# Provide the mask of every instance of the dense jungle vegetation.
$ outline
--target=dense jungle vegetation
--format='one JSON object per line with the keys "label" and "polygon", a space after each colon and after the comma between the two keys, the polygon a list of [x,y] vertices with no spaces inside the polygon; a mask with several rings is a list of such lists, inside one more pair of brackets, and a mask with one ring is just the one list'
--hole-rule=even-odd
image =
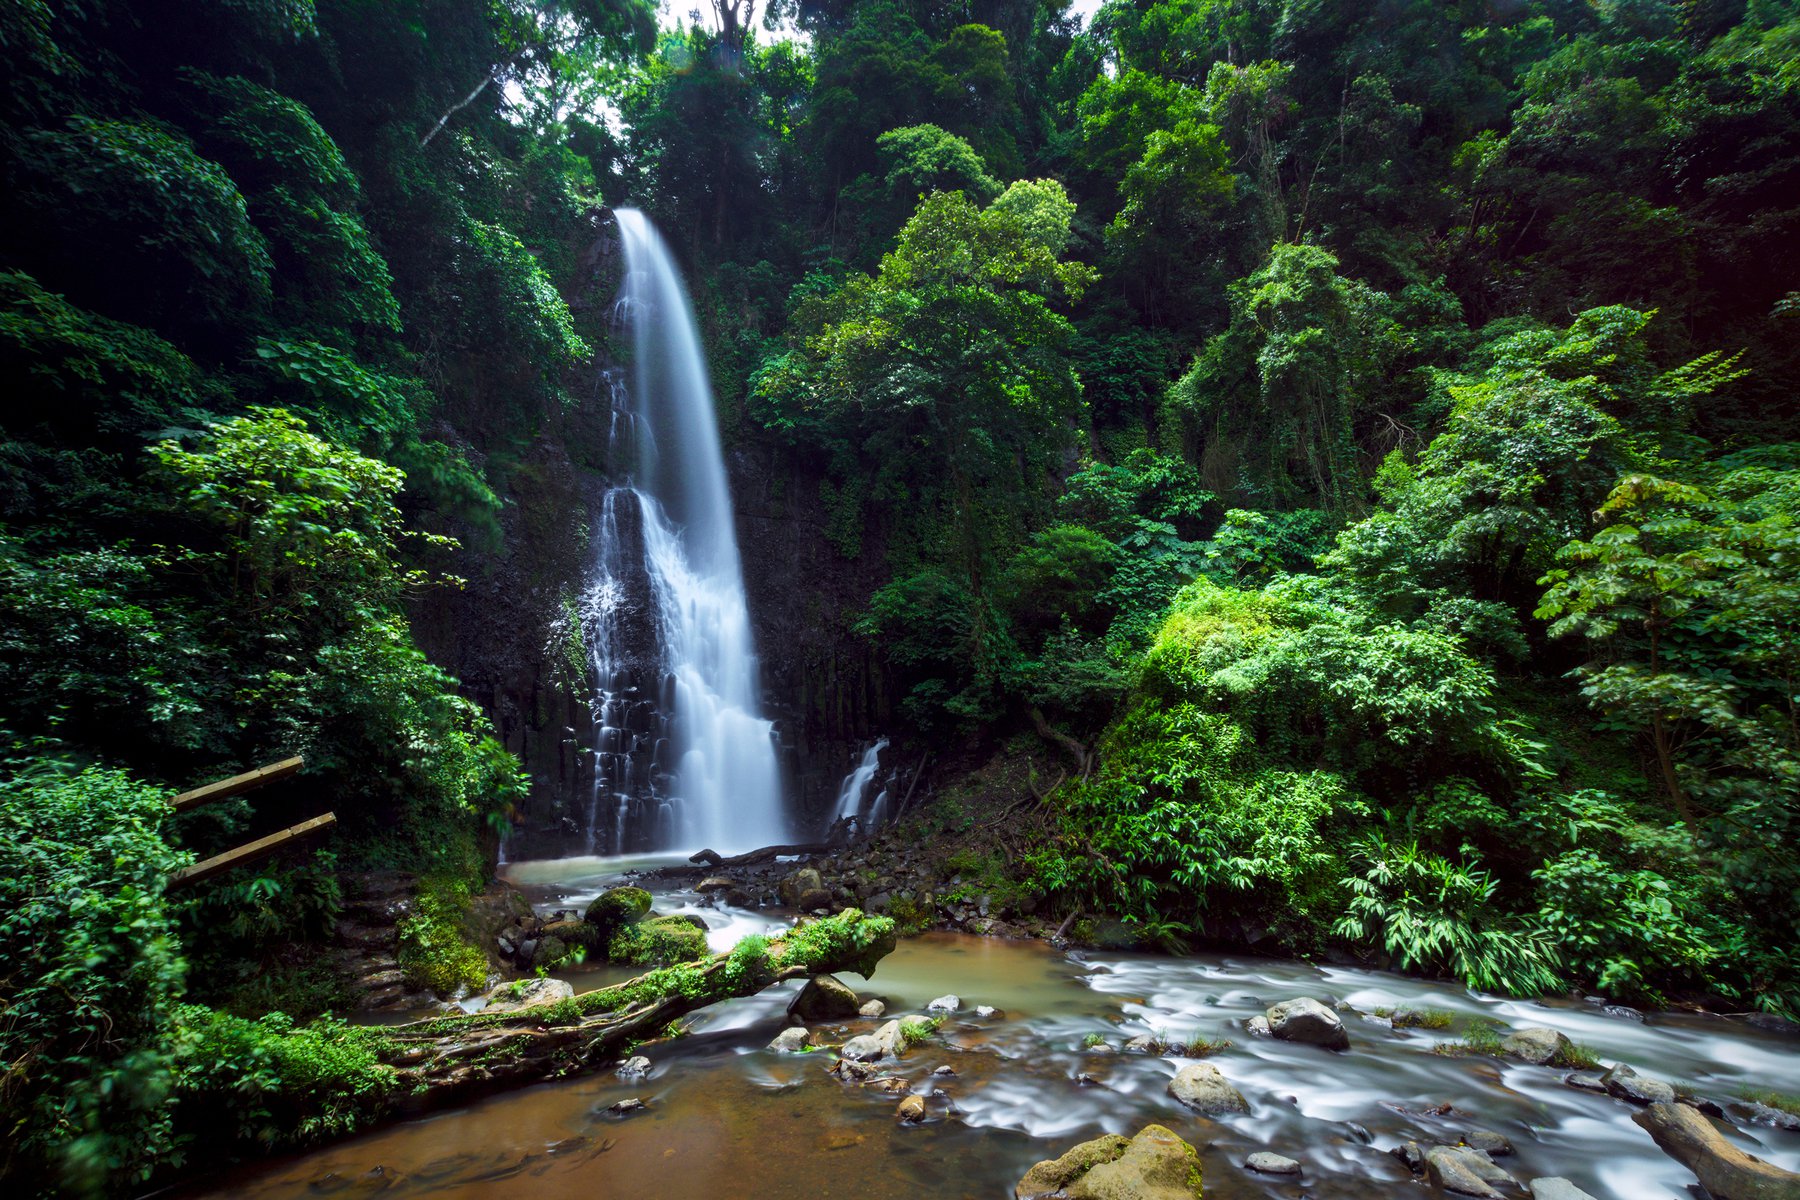
{"label": "dense jungle vegetation", "polygon": [[[500,512],[529,440],[583,403],[585,370],[610,336],[586,252],[614,203],[644,207],[683,252],[709,340],[727,438],[776,445],[825,505],[834,553],[879,575],[859,622],[896,679],[904,733],[944,741],[1047,737],[1068,760],[1043,839],[1008,881],[1057,907],[1127,919],[1147,942],[1229,939],[1306,953],[1345,947],[1494,990],[1583,988],[1800,1013],[1800,89],[1800,7],[1791,0],[1110,0],[1085,22],[1051,0],[714,0],[708,19],[662,27],[646,0],[23,0],[0,8],[0,823],[0,1171],[25,1192],[125,1193],[227,1143],[254,1148],[330,1134],[389,1084],[358,1036],[319,1014],[337,1001],[302,949],[335,920],[345,872],[404,867],[427,882],[414,943],[460,954],[440,915],[481,884],[520,778],[481,710],[416,646],[408,608],[501,537]],[[164,896],[171,867],[311,813],[242,799],[172,819],[165,798],[191,784],[298,752],[341,820],[332,853]]]}

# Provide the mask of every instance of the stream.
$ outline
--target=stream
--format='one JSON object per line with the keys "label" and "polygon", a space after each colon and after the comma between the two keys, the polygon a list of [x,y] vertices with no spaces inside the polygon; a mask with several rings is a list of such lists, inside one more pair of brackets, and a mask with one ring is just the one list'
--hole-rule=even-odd
{"label": "stream", "polygon": [[[1428,1192],[1386,1151],[1404,1140],[1449,1141],[1475,1127],[1505,1134],[1517,1152],[1498,1161],[1522,1181],[1562,1175],[1600,1200],[1692,1200],[1696,1181],[1631,1121],[1631,1105],[1563,1084],[1564,1070],[1433,1052],[1455,1031],[1396,1030],[1368,1014],[1405,1005],[1558,1030],[1598,1054],[1725,1102],[1747,1086],[1800,1092],[1800,1041],[1721,1017],[1672,1012],[1635,1020],[1578,1000],[1522,1001],[1389,973],[1242,956],[1057,951],[1046,945],[938,932],[902,941],[871,978],[839,976],[861,994],[884,998],[891,1016],[922,1011],[932,998],[954,992],[963,1007],[895,1068],[928,1102],[932,1119],[914,1127],[895,1122],[896,1096],[836,1081],[828,1052],[786,1055],[767,1050],[799,983],[697,1013],[686,1036],[642,1049],[654,1066],[648,1078],[626,1083],[610,1072],[506,1093],[457,1110],[408,1121],[308,1154],[262,1161],[206,1181],[184,1195],[250,1197],[391,1195],[662,1200],[693,1197],[1006,1197],[1030,1165],[1104,1132],[1131,1134],[1151,1122],[1164,1123],[1200,1149],[1207,1197],[1374,1198]],[[1174,1039],[1230,1039],[1212,1061],[1251,1102],[1249,1115],[1206,1119],[1179,1106],[1165,1088],[1185,1059],[1083,1048],[1094,1033],[1117,1045],[1142,1032]],[[504,871],[542,910],[578,906],[633,871],[678,860],[573,858],[511,864]],[[1353,1048],[1345,1054],[1246,1034],[1244,1022],[1269,1004],[1303,995],[1342,1005]],[[786,924],[775,914],[706,906],[698,895],[650,882],[659,911],[700,914],[715,950]],[[1774,1165],[1800,1171],[1800,1133],[1746,1124],[1733,1140]],[[1300,1178],[1257,1177],[1240,1166],[1248,1153],[1267,1149],[1302,1161]],[[630,969],[565,973],[580,991],[629,977]],[[635,1096],[648,1107],[621,1118],[607,1108]],[[848,1021],[843,1036],[872,1029],[875,1021]],[[974,1016],[977,1004],[1002,1010],[989,1019]]]}

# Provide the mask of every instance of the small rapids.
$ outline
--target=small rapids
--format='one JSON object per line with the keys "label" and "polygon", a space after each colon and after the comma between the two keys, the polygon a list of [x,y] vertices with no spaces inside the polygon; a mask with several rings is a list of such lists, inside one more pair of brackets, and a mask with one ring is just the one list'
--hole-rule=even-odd
{"label": "small rapids", "polygon": [[[1692,1200],[1695,1179],[1633,1123],[1629,1104],[1565,1085],[1567,1071],[1433,1051],[1457,1032],[1391,1028],[1374,1010],[1409,1007],[1560,1030],[1598,1055],[1728,1102],[1747,1086],[1800,1092],[1800,1045],[1791,1037],[1714,1016],[1655,1012],[1642,1021],[1578,1001],[1521,1001],[1393,974],[1232,955],[1161,956],[1107,952],[1060,953],[1045,945],[938,932],[902,942],[871,979],[841,976],[860,993],[884,998],[892,1015],[923,1011],[932,998],[954,992],[963,1006],[894,1069],[930,1100],[935,1117],[921,1126],[899,1126],[893,1116],[898,1097],[842,1084],[828,1075],[829,1052],[785,1056],[767,1050],[798,984],[717,1006],[697,1016],[686,1036],[642,1049],[655,1065],[648,1079],[627,1083],[608,1073],[502,1094],[457,1111],[405,1122],[311,1154],[250,1165],[184,1194],[270,1198],[376,1194],[484,1198],[681,1200],[688,1197],[1007,1197],[1028,1166],[1103,1132],[1132,1133],[1151,1121],[1166,1124],[1199,1148],[1208,1198],[1285,1197],[1361,1200],[1427,1193],[1387,1151],[1404,1140],[1451,1141],[1472,1128],[1504,1133],[1517,1152],[1497,1161],[1520,1180],[1563,1175],[1600,1200]],[[1207,1119],[1185,1110],[1165,1090],[1184,1058],[1089,1049],[1092,1034],[1118,1046],[1144,1032],[1172,1040],[1227,1039],[1232,1044],[1209,1058],[1250,1101],[1250,1114]],[[514,863],[507,873],[542,908],[577,907],[628,872],[666,864],[670,858],[584,859]],[[1342,1005],[1353,1047],[1344,1053],[1248,1035],[1243,1023],[1270,1004],[1303,995]],[[786,924],[773,914],[713,906],[691,891],[662,891],[656,909],[702,916],[715,949]],[[1800,1134],[1743,1124],[1732,1139],[1767,1162],[1800,1171]],[[1300,1182],[1255,1176],[1240,1166],[1248,1154],[1264,1148],[1302,1161]],[[600,986],[633,973],[613,967],[567,975],[578,988]],[[633,1096],[649,1107],[621,1119],[608,1106]],[[830,1041],[873,1027],[854,1020],[834,1029]],[[977,1004],[1002,1010],[990,1019],[975,1016]]]}

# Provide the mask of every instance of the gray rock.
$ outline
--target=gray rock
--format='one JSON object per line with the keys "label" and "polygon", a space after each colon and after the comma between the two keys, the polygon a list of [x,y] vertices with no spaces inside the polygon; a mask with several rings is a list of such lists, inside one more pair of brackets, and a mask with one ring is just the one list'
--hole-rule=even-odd
{"label": "gray rock", "polygon": [[842,1046],[839,1052],[841,1058],[856,1062],[871,1062],[889,1056],[898,1056],[904,1049],[905,1041],[900,1022],[896,1020],[887,1022],[872,1033],[852,1038]]}
{"label": "gray rock", "polygon": [[882,1017],[886,1012],[886,1006],[884,1002],[878,999],[872,999],[863,1003],[857,1010],[857,1015],[864,1018],[874,1019]]}
{"label": "gray rock", "polygon": [[807,1022],[834,1020],[858,1015],[860,1006],[856,993],[846,985],[829,974],[814,974],[790,1004],[788,1010],[790,1015]]}
{"label": "gray rock", "polygon": [[1269,1152],[1258,1152],[1250,1155],[1245,1161],[1244,1166],[1250,1170],[1263,1174],[1280,1175],[1298,1175],[1301,1171],[1301,1164],[1293,1159]]}
{"label": "gray rock", "polygon": [[1510,1175],[1496,1166],[1482,1152],[1462,1147],[1434,1146],[1424,1151],[1425,1173],[1434,1185],[1446,1192],[1489,1200],[1498,1200],[1501,1194],[1491,1184],[1498,1182],[1512,1182]]}
{"label": "gray rock", "polygon": [[1157,1052],[1160,1044],[1154,1036],[1149,1034],[1143,1034],[1132,1038],[1125,1042],[1123,1048],[1127,1052],[1152,1054]]}
{"label": "gray rock", "polygon": [[641,1056],[635,1056],[625,1061],[617,1070],[617,1077],[626,1080],[635,1080],[645,1078],[652,1069],[652,1063],[648,1058]]}
{"label": "gray rock", "polygon": [[1492,1157],[1506,1156],[1514,1153],[1514,1147],[1504,1135],[1488,1130],[1475,1129],[1465,1132],[1462,1139],[1464,1144],[1473,1149],[1481,1151]]}
{"label": "gray rock", "polygon": [[1541,1027],[1527,1027],[1513,1032],[1501,1041],[1501,1047],[1504,1052],[1532,1065],[1546,1065],[1572,1044],[1566,1036],[1554,1030]]}
{"label": "gray rock", "polygon": [[832,909],[834,901],[833,893],[823,888],[809,889],[801,893],[794,907],[809,912]]}
{"label": "gray rock", "polygon": [[1424,1150],[1417,1141],[1407,1141],[1387,1152],[1402,1163],[1412,1174],[1421,1174],[1424,1170]]}
{"label": "gray rock", "polygon": [[807,1045],[810,1035],[807,1029],[795,1026],[784,1029],[767,1045],[769,1050],[786,1053],[798,1053],[803,1051]]}
{"label": "gray rock", "polygon": [[1271,1036],[1271,1028],[1269,1019],[1263,1015],[1257,1015],[1250,1018],[1247,1023],[1247,1031],[1254,1036]]}
{"label": "gray rock", "polygon": [[954,1077],[957,1073],[952,1066],[945,1064],[937,1067],[930,1073],[934,1076],[941,1077]]}
{"label": "gray rock", "polygon": [[1631,1020],[1641,1023],[1647,1023],[1647,1019],[1644,1013],[1639,1010],[1625,1005],[1610,1004],[1602,1007],[1602,1012],[1610,1016]]}
{"label": "gray rock", "polygon": [[1004,1015],[999,1009],[993,1006],[985,1005],[979,1005],[975,1010],[975,1014],[976,1018],[989,1019],[1000,1017]]}
{"label": "gray rock", "polygon": [[824,889],[823,881],[818,871],[812,868],[799,868],[781,880],[778,886],[778,894],[783,905],[792,908],[804,908],[803,900],[811,893],[820,892]]}
{"label": "gray rock", "polygon": [[1591,1072],[1574,1072],[1564,1077],[1563,1082],[1568,1086],[1581,1090],[1598,1093],[1605,1093],[1607,1089],[1601,1075]]}
{"label": "gray rock", "polygon": [[713,876],[701,880],[694,890],[703,895],[718,891],[728,891],[736,889],[740,886],[737,881],[728,877],[720,876]]}
{"label": "gray rock", "polygon": [[961,999],[954,994],[946,994],[930,1001],[927,1006],[927,1011],[936,1012],[955,1012],[961,1007]]}
{"label": "gray rock", "polygon": [[1596,1200],[1593,1196],[1577,1187],[1567,1179],[1559,1177],[1547,1177],[1534,1180],[1529,1184],[1533,1200]]}
{"label": "gray rock", "polygon": [[1350,1042],[1339,1014],[1311,997],[1301,997],[1269,1007],[1266,1014],[1271,1033],[1275,1038],[1323,1046],[1333,1050],[1348,1050]]}
{"label": "gray rock", "polygon": [[1673,1087],[1664,1081],[1651,1077],[1639,1075],[1627,1064],[1617,1064],[1600,1077],[1608,1095],[1635,1104],[1672,1103],[1676,1097]]}
{"label": "gray rock", "polygon": [[1224,1113],[1249,1113],[1249,1105],[1241,1093],[1230,1084],[1216,1067],[1209,1063],[1200,1062],[1185,1065],[1169,1083],[1168,1090],[1179,1102],[1206,1115],[1216,1115]]}
{"label": "gray rock", "polygon": [[480,1011],[491,1013],[515,1012],[556,1003],[572,997],[575,993],[572,985],[563,980],[547,978],[533,978],[500,985],[485,994],[485,1004]]}
{"label": "gray rock", "polygon": [[623,1116],[635,1112],[643,1110],[647,1107],[646,1102],[640,1098],[634,1097],[618,1101],[608,1106],[607,1111],[616,1116]]}

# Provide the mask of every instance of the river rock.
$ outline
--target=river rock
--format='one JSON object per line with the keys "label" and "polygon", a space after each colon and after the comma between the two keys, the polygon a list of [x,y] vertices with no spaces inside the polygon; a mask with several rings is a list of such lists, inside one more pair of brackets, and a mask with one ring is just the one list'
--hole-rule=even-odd
{"label": "river rock", "polygon": [[1577,1187],[1567,1179],[1559,1177],[1547,1177],[1531,1181],[1530,1188],[1533,1200],[1596,1200],[1593,1196]]}
{"label": "river rock", "polygon": [[651,1070],[653,1065],[648,1058],[641,1056],[633,1056],[625,1061],[617,1070],[617,1077],[626,1080],[635,1080],[645,1078]]}
{"label": "river rock", "polygon": [[897,1020],[887,1022],[871,1033],[852,1038],[839,1049],[840,1057],[855,1062],[871,1062],[887,1056],[898,1056],[906,1048],[901,1023]]}
{"label": "river rock", "polygon": [[553,1004],[572,997],[575,989],[567,981],[548,978],[533,978],[500,985],[486,994],[487,1004],[480,1010],[487,1013],[507,1013]]}
{"label": "river rock", "polygon": [[1004,1018],[1004,1013],[996,1007],[987,1005],[978,1005],[974,1011],[977,1018],[987,1019]]}
{"label": "river rock", "polygon": [[652,902],[650,893],[640,888],[626,886],[612,888],[602,893],[589,904],[585,914],[585,921],[596,929],[594,935],[599,944],[604,944],[613,932],[623,925],[637,923],[650,913]]}
{"label": "river rock", "polygon": [[919,1122],[924,1120],[926,1116],[926,1106],[923,1098],[916,1095],[909,1095],[902,1100],[896,1110],[896,1117],[900,1122],[910,1124]]}
{"label": "river rock", "polygon": [[1334,1050],[1348,1050],[1350,1042],[1339,1014],[1311,997],[1301,997],[1269,1007],[1266,1014],[1272,1036],[1280,1039],[1318,1045]]}
{"label": "river rock", "polygon": [[1244,1166],[1248,1169],[1257,1173],[1275,1175],[1298,1175],[1301,1171],[1301,1164],[1296,1160],[1270,1152],[1258,1152],[1250,1155],[1245,1161]]}
{"label": "river rock", "polygon": [[1266,1015],[1257,1015],[1247,1019],[1247,1030],[1253,1036],[1271,1036],[1271,1025]]}
{"label": "river rock", "polygon": [[1800,1200],[1800,1175],[1775,1167],[1734,1146],[1707,1118],[1687,1106],[1657,1101],[1634,1115],[1632,1120],[1648,1131],[1661,1149],[1695,1173],[1702,1187],[1717,1200]]}
{"label": "river rock", "polygon": [[811,1033],[805,1028],[795,1026],[783,1030],[767,1045],[769,1050],[785,1053],[798,1053],[805,1050]]}
{"label": "river rock", "polygon": [[1168,1085],[1169,1093],[1183,1104],[1208,1116],[1226,1113],[1249,1113],[1249,1106],[1242,1094],[1229,1083],[1216,1066],[1209,1063],[1191,1063],[1181,1068]]}
{"label": "river rock", "polygon": [[1425,1168],[1423,1147],[1417,1141],[1407,1141],[1393,1148],[1388,1153],[1402,1163],[1413,1175],[1421,1174]]}
{"label": "river rock", "polygon": [[795,870],[781,880],[778,886],[778,895],[783,905],[792,908],[806,908],[802,901],[811,893],[824,891],[824,884],[819,872],[815,868],[806,867]]}
{"label": "river rock", "polygon": [[633,1097],[618,1101],[608,1106],[607,1111],[616,1116],[624,1116],[639,1111],[644,1110],[647,1106],[646,1102],[640,1098]]}
{"label": "river rock", "polygon": [[830,974],[814,974],[788,1007],[791,1016],[807,1022],[834,1020],[857,1015],[860,1005],[855,992]]}
{"label": "river rock", "polygon": [[1584,1091],[1599,1093],[1605,1093],[1607,1089],[1603,1077],[1599,1074],[1591,1072],[1573,1072],[1563,1078],[1564,1085]]}
{"label": "river rock", "polygon": [[861,1004],[857,1011],[857,1015],[863,1018],[874,1019],[882,1017],[886,1012],[886,1005],[881,999],[872,999]]}
{"label": "river rock", "polygon": [[723,876],[712,876],[702,880],[695,886],[695,891],[703,895],[719,891],[729,891],[739,888],[739,883],[734,879]]}
{"label": "river rock", "polygon": [[1166,1127],[1150,1124],[1130,1139],[1111,1134],[1076,1146],[1057,1159],[1041,1162],[1032,1167],[1015,1187],[1015,1200],[1055,1197],[1071,1200],[1200,1200],[1202,1171],[1194,1148]]}
{"label": "river rock", "polygon": [[1491,1184],[1498,1182],[1513,1182],[1509,1174],[1496,1166],[1482,1152],[1462,1147],[1434,1146],[1424,1151],[1425,1172],[1432,1183],[1443,1191],[1488,1200],[1497,1200],[1501,1195]]}
{"label": "river rock", "polygon": [[946,994],[930,1001],[927,1006],[927,1011],[934,1012],[956,1012],[961,1006],[961,998],[954,994]]}
{"label": "river rock", "polygon": [[1125,1042],[1123,1048],[1125,1052],[1152,1054],[1158,1051],[1160,1044],[1154,1036],[1149,1034],[1142,1034],[1134,1037]]}
{"label": "river rock", "polygon": [[1674,1088],[1664,1081],[1651,1077],[1638,1075],[1628,1064],[1617,1064],[1600,1077],[1608,1094],[1631,1103],[1642,1105],[1673,1102],[1675,1098]]}
{"label": "river rock", "polygon": [[1475,1129],[1465,1132],[1462,1138],[1463,1144],[1473,1149],[1481,1151],[1492,1157],[1507,1156],[1515,1153],[1514,1147],[1504,1135],[1488,1130]]}
{"label": "river rock", "polygon": [[1545,1065],[1570,1047],[1570,1040],[1558,1031],[1542,1027],[1528,1027],[1514,1031],[1502,1040],[1501,1047],[1504,1052],[1532,1065]]}

